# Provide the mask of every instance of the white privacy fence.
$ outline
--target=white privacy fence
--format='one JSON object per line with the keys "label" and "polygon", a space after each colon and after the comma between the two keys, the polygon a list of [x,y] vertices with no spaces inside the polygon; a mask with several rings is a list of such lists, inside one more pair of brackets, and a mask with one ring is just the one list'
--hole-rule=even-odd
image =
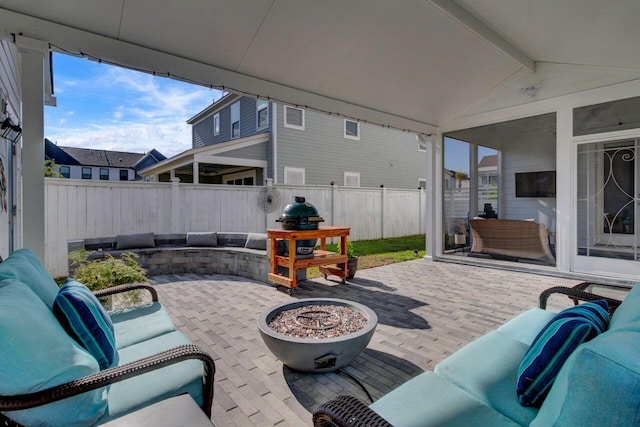
{"label": "white privacy fence", "polygon": [[347,188],[339,187],[314,187],[276,186],[272,187],[282,196],[282,203],[271,213],[266,213],[258,206],[259,192],[265,187],[167,183],[94,181],[61,179],[46,179],[45,188],[45,253],[47,270],[55,276],[67,275],[67,240],[112,236],[128,233],[153,232],[157,234],[184,233],[194,231],[217,231],[264,232],[268,228],[279,228],[280,224],[275,222],[287,204],[293,202],[295,196],[302,196],[315,206],[325,221],[322,225],[337,225],[351,228],[350,240],[364,240],[412,235],[425,233],[425,192],[421,190]]}

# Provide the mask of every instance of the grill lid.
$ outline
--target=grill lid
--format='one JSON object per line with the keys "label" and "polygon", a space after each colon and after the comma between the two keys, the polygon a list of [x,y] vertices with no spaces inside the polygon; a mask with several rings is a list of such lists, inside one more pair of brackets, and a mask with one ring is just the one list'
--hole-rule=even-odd
{"label": "grill lid", "polygon": [[307,202],[304,197],[296,196],[295,198],[295,202],[287,205],[279,219],[275,222],[290,223],[288,224],[303,222],[316,222],[314,223],[324,222],[323,218],[319,216],[317,209],[311,204]]}

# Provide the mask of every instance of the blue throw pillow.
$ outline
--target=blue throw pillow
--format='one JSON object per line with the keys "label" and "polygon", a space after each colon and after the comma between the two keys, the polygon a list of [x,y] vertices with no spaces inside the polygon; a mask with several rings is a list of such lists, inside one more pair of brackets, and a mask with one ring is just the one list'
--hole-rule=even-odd
{"label": "blue throw pillow", "polygon": [[118,363],[118,357],[115,340],[114,328],[110,317],[91,291],[85,285],[67,278],[66,283],[61,288],[55,300],[53,308],[54,314],[67,333],[89,352],[98,362],[101,369],[105,369]]}
{"label": "blue throw pillow", "polygon": [[564,363],[574,350],[581,344],[593,338],[606,330],[609,322],[608,306],[606,300],[598,300],[566,309],[556,315],[540,332],[534,340],[524,357],[518,370],[517,395],[521,405],[539,407],[542,403]]}

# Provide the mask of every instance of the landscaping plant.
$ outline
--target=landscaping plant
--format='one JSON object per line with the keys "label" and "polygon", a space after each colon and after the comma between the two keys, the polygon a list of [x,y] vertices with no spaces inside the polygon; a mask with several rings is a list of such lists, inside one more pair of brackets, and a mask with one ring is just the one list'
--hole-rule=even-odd
{"label": "landscaping plant", "polygon": [[84,284],[93,291],[115,286],[119,285],[146,281],[146,270],[138,265],[136,261],[137,255],[131,252],[123,252],[120,258],[115,258],[109,254],[105,254],[104,259],[98,260],[89,260],[89,251],[83,249],[70,253],[69,257],[76,268],[73,279]]}

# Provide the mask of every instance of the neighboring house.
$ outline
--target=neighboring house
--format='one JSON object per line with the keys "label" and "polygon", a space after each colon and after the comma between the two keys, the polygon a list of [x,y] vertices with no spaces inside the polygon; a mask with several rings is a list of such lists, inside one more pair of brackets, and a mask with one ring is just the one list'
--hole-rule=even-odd
{"label": "neighboring house", "polygon": [[[193,148],[143,171],[144,176],[157,181],[167,181],[176,176],[183,182],[244,185],[262,185],[267,178],[272,178],[274,182],[292,185],[327,185],[334,183],[340,186],[410,188],[424,187],[425,153],[420,150],[414,134],[313,111],[233,94],[228,94],[188,120],[192,127]],[[198,173],[194,180],[194,169]]]}
{"label": "neighboring house", "polygon": [[55,164],[55,171],[60,173],[64,178],[106,180],[117,180],[122,181],[137,180],[141,178],[138,172],[143,169],[166,159],[164,155],[153,149],[147,153],[137,153],[58,146],[49,140],[45,138],[45,160],[52,160]]}

